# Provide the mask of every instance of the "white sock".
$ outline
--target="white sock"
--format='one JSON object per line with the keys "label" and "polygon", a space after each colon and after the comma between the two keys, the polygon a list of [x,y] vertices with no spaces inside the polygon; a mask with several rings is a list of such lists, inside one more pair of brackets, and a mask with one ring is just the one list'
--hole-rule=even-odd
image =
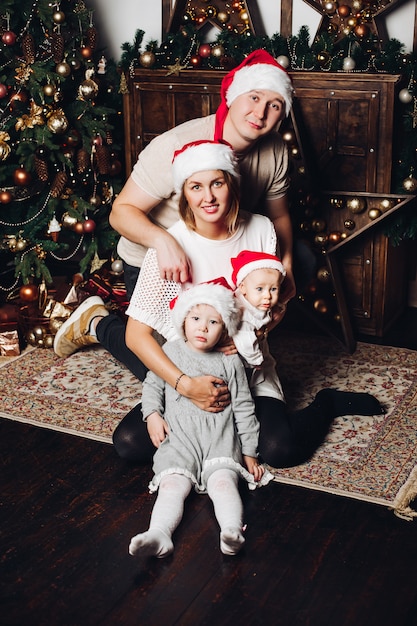
{"label": "white sock", "polygon": [[182,518],[183,514],[185,500],[191,490],[192,482],[186,477],[179,474],[170,474],[162,478],[159,487],[158,495],[154,505],[148,531],[138,534],[131,539],[128,552],[132,555],[165,557],[172,553],[174,548],[172,541],[172,535]]}
{"label": "white sock", "polygon": [[220,469],[212,473],[207,482],[207,488],[208,494],[212,501],[214,506],[215,515],[220,527],[220,548],[223,554],[230,555],[236,555],[242,547],[245,541],[242,530],[243,518],[243,506],[238,489],[238,475],[233,470],[225,469]]}
{"label": "white sock", "polygon": [[104,317],[101,316],[94,316],[90,321],[88,329],[88,334],[93,337],[97,339],[96,328],[98,321]]}

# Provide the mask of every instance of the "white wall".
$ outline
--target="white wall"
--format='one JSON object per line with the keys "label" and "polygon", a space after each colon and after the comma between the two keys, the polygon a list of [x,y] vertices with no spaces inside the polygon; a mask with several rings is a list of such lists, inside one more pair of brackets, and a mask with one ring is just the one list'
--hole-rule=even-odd
{"label": "white wall", "polygon": [[[141,28],[145,33],[143,43],[153,40],[162,41],[162,3],[158,0],[88,0],[86,4],[94,10],[94,22],[99,29],[100,37],[100,44],[107,47],[106,54],[116,60],[120,59],[122,53],[121,45],[126,42],[132,43],[137,30]],[[389,37],[397,39],[406,45],[406,51],[411,51],[413,38],[415,6],[415,0],[405,0],[404,4],[387,15],[386,22]],[[307,25],[313,38],[320,21],[320,14],[302,0],[294,0],[293,9],[293,34],[297,34],[301,26]],[[267,36],[280,32],[280,0],[256,0]]]}

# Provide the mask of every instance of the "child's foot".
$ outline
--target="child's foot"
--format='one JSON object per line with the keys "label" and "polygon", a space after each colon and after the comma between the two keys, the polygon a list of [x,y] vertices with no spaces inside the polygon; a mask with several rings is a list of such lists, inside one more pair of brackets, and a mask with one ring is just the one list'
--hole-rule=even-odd
{"label": "child's foot", "polygon": [[245,539],[240,529],[228,528],[221,532],[220,537],[220,548],[222,553],[226,555],[235,555],[240,551],[243,546]]}
{"label": "child's foot", "polygon": [[174,547],[170,537],[160,530],[156,529],[151,529],[133,537],[130,542],[129,549],[130,556],[155,556],[158,558],[163,558],[170,555],[173,551]]}
{"label": "child's foot", "polygon": [[315,398],[316,402],[325,409],[334,417],[346,415],[377,415],[385,413],[384,409],[376,398],[370,394],[364,393],[349,392],[339,391],[335,389],[327,388],[318,392]]}

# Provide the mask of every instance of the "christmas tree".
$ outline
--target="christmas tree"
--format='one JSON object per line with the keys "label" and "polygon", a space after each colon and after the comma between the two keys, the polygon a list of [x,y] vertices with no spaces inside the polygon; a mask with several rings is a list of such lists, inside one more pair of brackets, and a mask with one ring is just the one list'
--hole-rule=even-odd
{"label": "christmas tree", "polygon": [[89,272],[92,262],[108,257],[115,245],[118,235],[109,227],[108,216],[114,196],[121,188],[122,164],[116,138],[121,138],[121,96],[118,89],[119,78],[115,62],[105,57],[98,45],[98,32],[94,25],[93,14],[82,0],[65,0],[55,3],[45,0],[2,0],[0,14],[0,258],[2,270],[0,289],[3,294],[14,291],[21,285],[26,285],[26,295],[30,299],[27,286],[33,284],[33,300],[37,297],[38,285],[52,282],[51,266],[74,266],[82,273]]}

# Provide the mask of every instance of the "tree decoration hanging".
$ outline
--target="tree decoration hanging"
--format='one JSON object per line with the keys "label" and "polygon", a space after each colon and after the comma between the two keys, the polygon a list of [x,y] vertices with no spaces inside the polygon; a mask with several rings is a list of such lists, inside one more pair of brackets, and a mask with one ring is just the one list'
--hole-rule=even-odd
{"label": "tree decoration hanging", "polygon": [[[51,283],[51,267],[58,263],[73,264],[81,272],[87,271],[96,252],[103,257],[113,251],[118,235],[109,227],[108,216],[114,196],[121,188],[122,159],[123,149],[112,137],[122,137],[121,95],[115,87],[119,80],[118,68],[112,59],[106,59],[98,46],[98,33],[93,20],[93,13],[83,0],[64,0],[54,3],[44,0],[2,0],[0,18],[0,263],[10,271],[0,285],[0,295],[10,293],[21,283]],[[92,139],[99,136],[102,141],[101,155],[96,155]],[[66,215],[75,220],[74,227],[68,228],[64,219]]]}

